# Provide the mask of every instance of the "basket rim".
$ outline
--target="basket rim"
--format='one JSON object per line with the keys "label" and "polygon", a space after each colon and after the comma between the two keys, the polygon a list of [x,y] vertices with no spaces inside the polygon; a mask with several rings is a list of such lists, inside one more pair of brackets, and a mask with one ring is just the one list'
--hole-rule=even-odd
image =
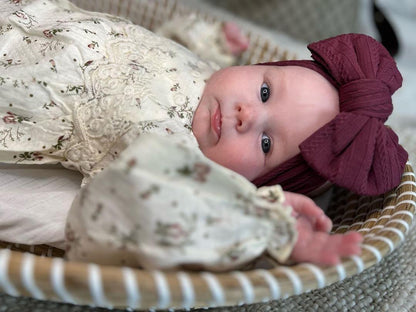
{"label": "basket rim", "polygon": [[[27,251],[23,252],[0,249],[0,290],[12,296],[28,296],[38,299],[44,299],[79,304],[86,304],[103,307],[138,308],[180,308],[226,306],[244,303],[252,303],[283,298],[327,286],[359,273],[377,263],[394,250],[405,238],[411,226],[416,210],[416,188],[415,175],[411,164],[407,163],[399,186],[383,195],[383,207],[376,218],[370,214],[370,218],[360,224],[364,237],[362,255],[343,259],[339,265],[323,267],[307,263],[303,263],[290,266],[281,265],[268,270],[260,269],[222,273],[186,271],[164,271],[155,270],[149,271],[140,269],[69,261],[56,257],[37,256]],[[346,229],[341,224],[335,232],[341,232],[358,226],[356,221]],[[370,197],[370,202],[379,202],[381,197]]]}
{"label": "basket rim", "polygon": [[[250,303],[283,298],[327,286],[359,273],[379,262],[396,248],[406,237],[416,212],[416,188],[415,175],[411,164],[407,163],[399,186],[386,194],[363,201],[362,206],[382,201],[384,208],[380,211],[369,211],[370,218],[366,218],[364,222],[359,219],[351,224],[342,219],[336,226],[336,232],[344,232],[351,229],[359,229],[365,236],[362,255],[343,259],[338,266],[322,267],[305,263],[289,266],[282,265],[269,270],[234,271],[226,273],[198,272],[176,272],[148,271],[125,267],[101,265],[64,260],[48,246],[44,255],[35,255],[39,246],[15,246],[25,252],[9,250],[14,246],[0,243],[0,291],[13,296],[27,296],[37,299],[103,307],[138,308],[183,308],[217,306],[228,306],[243,303]],[[253,31],[248,27],[246,29],[255,47],[243,54],[242,63],[257,63],[272,59],[288,59],[297,58],[296,52],[284,49],[284,45]],[[177,0],[149,1],[144,13],[153,14],[147,21],[148,25],[154,25],[154,15],[166,9],[170,17],[175,12],[185,14],[195,9],[186,10]],[[106,8],[111,13],[135,13],[132,4],[140,6],[140,1],[128,0],[120,0]],[[198,12],[205,17],[211,17],[208,13]],[[338,198],[341,206],[344,198]]]}

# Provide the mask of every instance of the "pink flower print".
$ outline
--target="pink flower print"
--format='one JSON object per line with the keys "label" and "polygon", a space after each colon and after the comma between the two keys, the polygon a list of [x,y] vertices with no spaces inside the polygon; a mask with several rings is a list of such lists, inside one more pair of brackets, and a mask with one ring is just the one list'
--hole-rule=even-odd
{"label": "pink flower print", "polygon": [[18,158],[19,158],[17,162],[18,163],[24,161],[30,161],[28,160],[35,161],[39,161],[43,159],[44,157],[38,152],[24,152],[20,154],[19,153]]}
{"label": "pink flower print", "polygon": [[10,112],[7,112],[7,115],[2,118],[4,123],[9,124],[15,124],[16,122],[16,115]]}
{"label": "pink flower print", "polygon": [[[37,22],[34,18],[35,17],[28,14],[24,11],[23,10],[19,10],[15,12],[12,14],[19,18],[18,23],[19,23],[29,28],[33,26],[34,23],[38,23]],[[16,2],[16,1],[13,2],[16,4],[17,4],[21,1]]]}
{"label": "pink flower print", "polygon": [[93,62],[93,60],[90,60],[86,62],[86,64],[85,62],[83,66],[80,65],[81,70],[84,72],[86,68],[86,67],[90,66]]}
{"label": "pink flower print", "polygon": [[75,239],[75,234],[73,230],[67,230],[66,233],[66,239],[71,242],[72,241],[76,240]]}
{"label": "pink flower print", "polygon": [[199,182],[206,182],[207,178],[207,176],[209,173],[211,169],[210,166],[203,163],[200,163],[198,162],[194,164],[195,180]]}
{"label": "pink flower print", "polygon": [[4,61],[0,61],[0,65],[6,68],[10,67],[11,66],[19,65],[21,62],[21,60],[18,60],[8,59]]}
{"label": "pink flower print", "polygon": [[24,121],[28,121],[32,118],[30,117],[26,117],[20,116],[16,114],[9,111],[8,113],[7,111],[7,115],[2,118],[5,123],[8,124],[15,124],[16,122],[21,123]]}
{"label": "pink flower print", "polygon": [[50,29],[52,30],[47,29],[43,31],[44,36],[48,38],[52,38],[57,35],[58,32],[62,32],[64,30],[62,29]]}
{"label": "pink flower print", "polygon": [[171,129],[167,128],[165,128],[166,132],[171,135],[171,134],[175,134],[174,133]]}
{"label": "pink flower print", "polygon": [[26,13],[24,11],[20,10],[15,12],[14,11],[14,15],[15,15],[20,18],[23,19],[28,19],[28,17]]}
{"label": "pink flower print", "polygon": [[165,246],[184,246],[188,244],[192,243],[190,239],[191,235],[195,228],[195,227],[191,219],[191,222],[185,225],[176,222],[174,223],[167,223],[158,221],[156,225],[155,234],[159,237],[158,244]]}
{"label": "pink flower print", "polygon": [[179,83],[177,83],[173,85],[170,90],[173,91],[177,91],[180,87]]}
{"label": "pink flower print", "polygon": [[99,42],[93,41],[89,44],[88,43],[88,48],[93,49],[94,49],[99,46],[98,43]]}
{"label": "pink flower print", "polygon": [[269,214],[269,210],[264,209],[263,207],[255,206],[254,209],[255,215],[259,217],[269,217],[270,213]]}
{"label": "pink flower print", "polygon": [[56,150],[61,150],[63,146],[63,142],[70,139],[69,138],[69,137],[67,138],[66,139],[64,135],[59,137],[57,143],[54,145],[51,146]]}
{"label": "pink flower print", "polygon": [[57,71],[56,67],[56,63],[55,63],[54,59],[50,59],[49,62],[51,64],[51,68],[50,69],[54,72],[56,73]]}
{"label": "pink flower print", "polygon": [[125,170],[123,171],[127,174],[130,174],[131,170],[133,170],[133,169],[136,165],[137,164],[137,160],[134,158],[129,159],[126,163]]}
{"label": "pink flower print", "polygon": [[181,225],[177,223],[175,223],[167,225],[167,235],[173,238],[175,238],[177,239],[182,237],[186,235],[187,234],[183,229]]}
{"label": "pink flower print", "polygon": [[75,248],[79,247],[79,240],[80,240],[76,233],[71,226],[71,225],[69,222],[65,230],[65,234],[66,240],[68,243],[67,245],[66,243],[66,252],[68,252],[72,249],[70,248]]}
{"label": "pink flower print", "polygon": [[45,36],[45,37],[50,38],[54,37],[53,36],[53,34],[51,30],[44,30],[43,33]]}
{"label": "pink flower print", "polygon": [[131,168],[135,166],[137,163],[136,159],[133,158],[131,159],[127,162],[127,166]]}
{"label": "pink flower print", "polygon": [[39,161],[43,159],[43,156],[38,152],[34,152],[32,155],[32,160],[39,160]]}
{"label": "pink flower print", "polygon": [[232,248],[225,253],[225,254],[231,261],[235,261],[239,259],[243,253],[243,251],[237,242],[236,246],[230,247]]}

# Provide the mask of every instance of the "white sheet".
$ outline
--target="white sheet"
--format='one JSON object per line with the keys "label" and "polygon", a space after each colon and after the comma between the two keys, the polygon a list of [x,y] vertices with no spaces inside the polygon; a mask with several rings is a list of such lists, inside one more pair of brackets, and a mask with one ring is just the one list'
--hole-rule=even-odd
{"label": "white sheet", "polygon": [[64,241],[64,232],[66,216],[72,202],[80,187],[82,176],[77,172],[65,169],[60,166],[32,166],[0,164],[0,240],[28,244],[47,244],[62,248]]}

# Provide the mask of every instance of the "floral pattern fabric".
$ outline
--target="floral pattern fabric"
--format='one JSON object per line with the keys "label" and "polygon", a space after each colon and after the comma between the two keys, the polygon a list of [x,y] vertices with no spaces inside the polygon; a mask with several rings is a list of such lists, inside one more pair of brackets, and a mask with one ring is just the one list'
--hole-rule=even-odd
{"label": "floral pattern fabric", "polygon": [[296,239],[291,209],[283,205],[283,194],[278,187],[257,190],[250,182],[205,158],[199,150],[191,129],[192,119],[206,81],[216,68],[199,58],[183,47],[118,17],[81,10],[66,0],[9,0],[0,2],[0,162],[31,164],[60,163],[66,167],[80,171],[84,176],[84,186],[72,206],[67,222],[68,258],[115,264],[141,265],[147,267],[173,267],[180,264],[195,264],[214,269],[230,268],[248,261],[267,251],[277,259],[286,260]]}
{"label": "floral pattern fabric", "polygon": [[289,256],[296,237],[291,209],[283,204],[284,196],[280,186],[257,188],[241,176],[206,159],[202,153],[192,152],[179,136],[169,138],[145,134],[140,136],[111,165],[83,188],[75,200],[69,213],[66,234],[69,243],[67,251],[67,258],[106,264],[114,264],[144,267],[148,269],[163,268],[168,269],[182,266],[215,270],[225,270],[239,267],[260,256],[266,251],[277,260],[284,261]]}
{"label": "floral pattern fabric", "polygon": [[42,163],[61,162],[65,167],[80,170],[87,178],[100,171],[126,147],[139,133],[153,132],[165,135],[174,133],[191,136],[191,121],[206,80],[214,70],[208,63],[204,62],[182,47],[117,17],[82,11],[65,1],[8,1],[1,6],[0,55],[0,96],[2,103],[0,110],[0,158],[2,162],[23,163]]}

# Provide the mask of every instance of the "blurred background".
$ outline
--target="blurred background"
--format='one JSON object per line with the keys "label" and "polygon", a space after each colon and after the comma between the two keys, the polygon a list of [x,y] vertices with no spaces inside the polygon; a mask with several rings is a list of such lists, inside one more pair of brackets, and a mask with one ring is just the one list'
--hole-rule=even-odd
{"label": "blurred background", "polygon": [[404,78],[404,83],[402,88],[398,90],[394,96],[395,110],[393,118],[397,116],[413,117],[412,121],[416,123],[416,1],[412,0],[351,0],[347,1],[331,0],[259,0],[255,1],[247,0],[200,0],[203,2],[269,29],[285,33],[298,40],[306,43],[322,39],[343,33],[356,32],[369,34],[384,44],[389,51],[393,55]]}

